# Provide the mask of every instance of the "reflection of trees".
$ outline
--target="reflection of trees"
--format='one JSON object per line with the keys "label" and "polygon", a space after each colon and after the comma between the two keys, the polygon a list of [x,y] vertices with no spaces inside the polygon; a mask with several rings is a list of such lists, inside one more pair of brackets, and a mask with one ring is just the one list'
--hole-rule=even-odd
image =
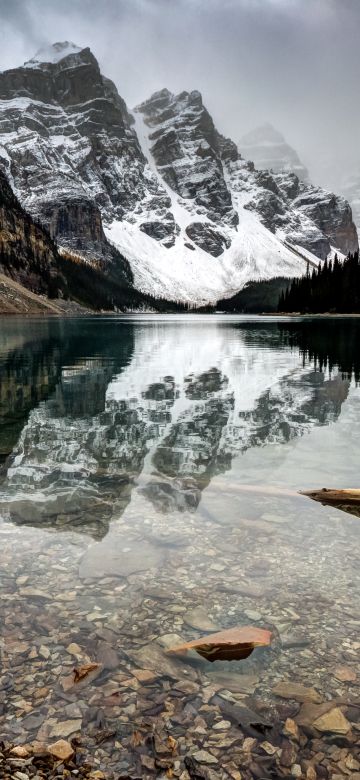
{"label": "reflection of trees", "polygon": [[0,457],[5,458],[11,451],[16,442],[30,411],[53,392],[59,377],[61,365],[59,346],[55,343],[49,344],[46,352],[44,352],[44,343],[29,343],[12,351],[0,365]]}
{"label": "reflection of trees", "polygon": [[[98,352],[101,356],[103,365],[109,360],[110,372],[104,380],[104,370],[98,376],[99,385],[96,405],[104,404],[106,387],[113,371],[119,371],[128,361],[133,351],[133,329],[126,327],[122,330],[122,337],[115,346],[110,340],[107,327],[99,321],[94,328],[83,321],[61,321],[55,320],[41,323],[28,321],[26,329],[21,323],[13,322],[2,323],[2,330],[0,340],[0,459],[5,457],[11,452],[30,413],[40,402],[49,399],[57,386],[57,402],[62,413],[75,414],[75,406],[83,409],[83,413],[91,413],[89,404],[94,403],[97,394],[96,385],[96,377],[90,377],[90,370],[84,378],[89,347],[91,343],[91,354]],[[76,375],[72,382],[68,382],[62,366],[69,366],[68,375]],[[80,387],[75,391],[76,380]],[[96,366],[92,360],[93,367],[96,374]],[[93,388],[92,394],[90,390],[91,384]]]}
{"label": "reflection of trees", "polygon": [[360,383],[360,318],[338,318],[333,318],[304,320],[301,324],[295,322],[291,327],[279,325],[282,343],[295,349],[299,349],[305,363],[313,363],[315,368],[320,371],[327,369],[331,372],[336,369],[345,377],[349,379],[354,378],[356,383]]}
{"label": "reflection of trees", "polygon": [[331,372],[336,370],[346,378],[354,378],[356,382],[360,383],[360,317],[342,317],[307,318],[297,322],[296,317],[292,321],[268,323],[258,322],[237,324],[230,326],[237,330],[248,346],[261,343],[262,347],[292,349],[298,350],[303,357],[304,365],[312,364],[315,370],[322,371],[327,369]]}

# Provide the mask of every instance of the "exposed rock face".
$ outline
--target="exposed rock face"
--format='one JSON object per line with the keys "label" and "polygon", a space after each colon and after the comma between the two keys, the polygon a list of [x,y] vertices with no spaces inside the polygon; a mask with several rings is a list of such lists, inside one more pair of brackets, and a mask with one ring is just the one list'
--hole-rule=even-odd
{"label": "exposed rock face", "polygon": [[[247,203],[246,207],[258,213],[266,227],[273,232],[283,235],[285,239],[294,245],[305,248],[321,259],[325,259],[332,245],[345,254],[358,248],[358,241],[356,228],[353,222],[351,208],[345,199],[301,181],[295,174],[289,173],[272,174],[261,172],[260,182],[262,186]],[[256,178],[259,182],[259,173]]]}
{"label": "exposed rock face", "polygon": [[51,280],[56,278],[58,274],[57,263],[58,255],[56,246],[45,229],[40,224],[36,223],[22,207],[12,191],[4,174],[0,171],[0,270],[4,273],[37,292],[48,293]]}
{"label": "exposed rock face", "polygon": [[[231,196],[225,181],[222,163],[225,141],[216,130],[212,119],[203,105],[201,95],[198,91],[184,92],[175,97],[165,88],[135,109],[141,113],[148,128],[152,154],[159,172],[168,186],[184,199],[192,201],[197,213],[202,214],[215,222],[222,220],[231,225],[238,225],[238,216],[233,208]],[[232,153],[237,157],[235,148]]]}
{"label": "exposed rock face", "polygon": [[186,233],[191,240],[199,247],[213,256],[217,257],[223,253],[225,248],[230,248],[231,242],[229,238],[223,235],[216,229],[205,223],[197,222],[192,222],[186,229]]}
{"label": "exposed rock face", "polygon": [[[106,260],[111,256],[102,228],[102,217],[120,219],[132,213],[143,199],[152,197],[144,176],[145,162],[132,126],[132,119],[112,82],[102,76],[97,62],[90,50],[56,44],[45,56],[41,53],[23,67],[0,74],[0,98],[2,102],[0,122],[0,162],[25,207],[50,230],[51,234],[62,244],[77,251]],[[155,191],[159,188],[155,179],[152,184]]]}
{"label": "exposed rock face", "polygon": [[287,172],[294,173],[303,181],[309,181],[309,174],[307,168],[304,166],[297,153],[287,142],[283,135],[269,123],[267,123],[256,128],[245,135],[239,141],[238,146],[240,153],[247,159],[252,160],[258,169],[267,169],[275,172]]}
{"label": "exposed rock face", "polygon": [[[249,205],[260,211],[264,222],[270,230],[275,230],[287,223],[287,239],[313,252],[322,259],[328,254],[329,244],[339,249],[344,253],[355,251],[358,240],[350,206],[345,199],[310,184],[308,171],[301,161],[296,151],[288,145],[284,137],[270,124],[266,124],[245,135],[239,142],[239,151],[248,159],[252,160],[259,171],[257,182],[266,190],[272,191],[273,196],[264,193]],[[285,213],[281,205],[279,195],[287,200],[298,213],[297,218],[292,217],[283,219]],[[317,235],[311,227],[310,219],[319,231]],[[304,225],[308,236],[304,235]]]}
{"label": "exposed rock face", "polygon": [[102,75],[97,61],[88,48],[82,49],[67,42],[50,47],[22,67],[0,74],[0,168],[6,171],[19,199],[29,212],[43,223],[60,244],[111,268],[119,278],[147,293],[196,302],[215,300],[242,288],[247,281],[301,275],[307,267],[297,248],[311,250],[315,262],[329,253],[331,244],[343,252],[357,248],[357,237],[347,202],[305,183],[294,172],[296,165],[281,174],[257,170],[239,156],[236,145],[219,133],[197,90],[174,95],[165,89],[157,92],[131,115],[113,83]]}
{"label": "exposed rock face", "polygon": [[299,195],[293,202],[297,209],[311,219],[328,238],[332,246],[340,248],[344,253],[353,252],[358,248],[358,240],[356,228],[352,216],[352,211],[348,202],[343,198],[327,192],[320,188],[310,187],[300,187]]}
{"label": "exposed rock face", "polygon": [[358,231],[360,230],[360,178],[359,163],[354,161],[352,175],[347,175],[342,172],[334,175],[334,171],[325,172],[324,176],[326,180],[331,182],[343,196],[350,203],[354,221]]}

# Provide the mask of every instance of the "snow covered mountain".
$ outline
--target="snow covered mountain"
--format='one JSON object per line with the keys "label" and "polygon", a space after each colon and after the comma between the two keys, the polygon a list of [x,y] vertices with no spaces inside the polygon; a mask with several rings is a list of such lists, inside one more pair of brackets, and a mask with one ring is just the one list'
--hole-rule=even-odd
{"label": "snow covered mountain", "polygon": [[305,182],[309,182],[309,172],[300,159],[295,149],[289,145],[283,135],[269,123],[265,123],[246,134],[241,138],[238,144],[239,152],[247,159],[252,160],[257,168],[271,170],[277,173],[286,171],[297,175],[299,179]]}
{"label": "snow covered mountain", "polygon": [[[59,244],[92,259],[96,258],[103,267],[118,262],[119,272],[128,278],[126,260],[130,265],[135,287],[147,293],[190,302],[213,301],[236,292],[250,280],[301,275],[306,268],[306,260],[326,257],[332,245],[344,252],[356,249],[359,241],[347,201],[304,182],[293,172],[272,173],[257,170],[240,156],[234,143],[218,132],[197,91],[172,94],[166,89],[156,93],[130,113],[113,83],[101,74],[99,66],[91,51],[67,42],[55,44],[40,52],[23,66],[0,74],[0,165],[25,208],[46,226]],[[116,246],[124,260],[113,257]]]}

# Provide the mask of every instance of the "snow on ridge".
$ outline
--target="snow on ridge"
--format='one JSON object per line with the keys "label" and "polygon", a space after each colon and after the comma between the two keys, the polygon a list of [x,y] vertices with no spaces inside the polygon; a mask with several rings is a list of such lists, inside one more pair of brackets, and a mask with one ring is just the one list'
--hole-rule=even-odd
{"label": "snow on ridge", "polygon": [[115,220],[104,226],[107,237],[117,247],[130,263],[134,276],[135,286],[146,293],[197,304],[215,302],[222,297],[229,297],[243,287],[250,280],[270,279],[276,276],[301,276],[306,268],[306,263],[260,222],[257,216],[244,207],[250,193],[236,193],[232,191],[234,206],[240,216],[237,229],[222,224],[222,232],[231,239],[231,247],[216,258],[197,246],[195,252],[190,248],[191,244],[185,230],[194,221],[214,225],[207,216],[199,213],[193,202],[180,197],[162,178],[151,151],[150,131],[138,109],[134,113],[136,134],[150,170],[171,200],[171,211],[181,231],[176,235],[174,245],[169,248],[154,240],[138,228],[144,217],[143,213],[131,222]]}
{"label": "snow on ridge", "polygon": [[72,54],[79,54],[83,49],[72,42],[66,41],[64,42],[59,42],[40,48],[36,53],[32,59],[24,63],[24,67],[32,68],[37,67],[42,64],[55,64],[66,57]]}

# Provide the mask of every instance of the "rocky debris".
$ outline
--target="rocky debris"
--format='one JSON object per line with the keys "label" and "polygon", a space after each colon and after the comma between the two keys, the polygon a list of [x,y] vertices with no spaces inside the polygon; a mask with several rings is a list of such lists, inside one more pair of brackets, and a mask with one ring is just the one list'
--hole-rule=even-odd
{"label": "rocky debris", "polygon": [[[43,314],[63,316],[66,312],[58,304],[32,292],[22,285],[12,279],[5,274],[0,273],[0,315],[11,315],[15,314],[20,315],[34,315]],[[84,313],[79,305],[79,314]]]}

